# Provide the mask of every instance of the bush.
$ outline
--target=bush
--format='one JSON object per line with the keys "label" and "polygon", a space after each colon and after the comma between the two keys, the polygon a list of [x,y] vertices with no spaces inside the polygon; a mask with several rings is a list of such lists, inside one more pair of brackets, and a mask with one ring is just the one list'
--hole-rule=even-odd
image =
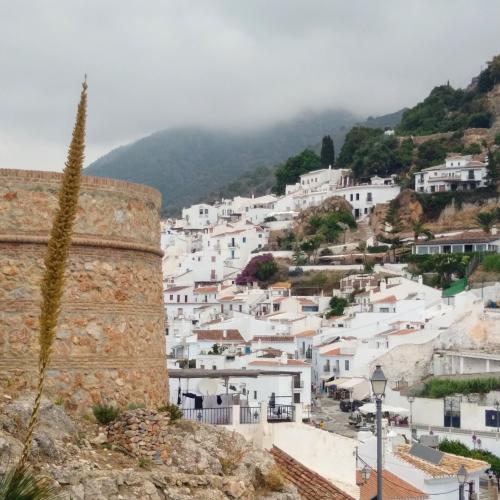
{"label": "bush", "polygon": [[99,423],[103,425],[106,425],[112,422],[117,418],[121,411],[118,408],[104,404],[93,405],[92,410],[94,416]]}
{"label": "bush", "polygon": [[263,487],[272,491],[281,491],[285,485],[285,482],[281,473],[277,466],[273,466],[267,473],[263,474],[261,480],[261,484]]}
{"label": "bush", "polygon": [[236,278],[236,284],[240,286],[259,281],[262,282],[270,280],[278,271],[278,266],[271,253],[265,254],[253,257],[242,271]]}
{"label": "bush", "polygon": [[385,245],[380,245],[376,246],[368,246],[367,249],[369,253],[382,253],[387,251],[388,249],[389,251],[389,246]]}
{"label": "bush", "polygon": [[169,403],[169,404],[158,407],[158,411],[168,413],[170,418],[170,423],[172,423],[183,418],[183,413],[181,409],[177,406]]}
{"label": "bush", "polygon": [[485,271],[490,272],[500,272],[500,254],[496,254],[494,255],[489,255],[484,258],[482,262],[482,267]]}
{"label": "bush", "polygon": [[496,145],[500,145],[500,132],[498,132],[495,136],[495,143]]}
{"label": "bush", "polygon": [[457,379],[442,379],[432,378],[424,383],[424,387],[420,395],[424,397],[434,398],[437,399],[456,394],[460,394],[465,395],[475,393],[486,394],[494,390],[500,390],[500,378],[489,377],[487,378],[478,378],[465,380]]}
{"label": "bush", "polygon": [[466,457],[484,461],[490,464],[492,470],[496,475],[500,474],[500,459],[498,456],[487,450],[477,450],[471,449],[467,446],[459,441],[445,439],[440,442],[438,447],[440,451]]}
{"label": "bush", "polygon": [[327,315],[328,317],[335,316],[342,316],[345,307],[347,306],[348,302],[345,298],[337,297],[332,297],[329,302],[330,310]]}
{"label": "bush", "polygon": [[323,248],[320,252],[320,256],[329,256],[333,255],[333,253],[331,249],[327,247],[325,248]]}
{"label": "bush", "polygon": [[57,498],[55,489],[46,478],[36,477],[30,469],[25,469],[20,471],[14,470],[4,473],[0,477],[0,499],[17,500],[27,499],[32,500],[54,500]]}
{"label": "bush", "polygon": [[146,405],[144,403],[140,403],[132,402],[127,405],[127,410],[132,410],[145,408]]}

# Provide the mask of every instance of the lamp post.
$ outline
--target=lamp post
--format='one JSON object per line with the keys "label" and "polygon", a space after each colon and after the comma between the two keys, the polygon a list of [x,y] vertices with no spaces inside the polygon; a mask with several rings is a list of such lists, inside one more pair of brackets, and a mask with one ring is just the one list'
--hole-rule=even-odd
{"label": "lamp post", "polygon": [[464,500],[464,487],[467,477],[467,471],[463,464],[462,464],[459,469],[457,473],[457,477],[459,484],[459,500]]}
{"label": "lamp post", "polygon": [[376,404],[376,422],[377,444],[377,500],[382,500],[382,400],[385,395],[387,380],[382,370],[380,365],[376,365],[375,369],[370,380],[372,389]]}
{"label": "lamp post", "polygon": [[500,423],[499,418],[500,403],[497,399],[494,404],[494,405],[496,409],[496,415],[497,433],[497,439],[498,437]]}
{"label": "lamp post", "polygon": [[370,466],[366,465],[361,469],[361,476],[363,483],[361,484],[365,484],[368,480],[370,476],[371,472]]}
{"label": "lamp post", "polygon": [[415,396],[411,395],[409,395],[408,394],[407,399],[410,405],[410,431],[412,428],[413,421],[412,416],[412,405],[415,399]]}

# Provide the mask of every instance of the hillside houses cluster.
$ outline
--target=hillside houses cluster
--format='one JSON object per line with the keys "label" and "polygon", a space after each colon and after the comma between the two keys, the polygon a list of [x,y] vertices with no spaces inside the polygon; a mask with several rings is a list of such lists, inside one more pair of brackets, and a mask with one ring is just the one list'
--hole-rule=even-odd
{"label": "hillside houses cluster", "polygon": [[[450,403],[441,399],[416,398],[410,404],[405,389],[430,375],[465,376],[470,373],[486,374],[500,371],[500,352],[488,348],[489,331],[494,331],[500,317],[485,309],[485,302],[499,295],[499,287],[462,291],[444,298],[441,290],[425,285],[421,276],[410,276],[400,265],[378,267],[371,273],[354,272],[343,277],[330,295],[320,292],[304,295],[287,280],[262,287],[255,283],[238,284],[237,277],[252,257],[265,251],[272,229],[291,228],[296,214],[334,195],[342,196],[351,204],[355,218],[367,218],[376,203],[391,201],[400,191],[393,178],[372,178],[369,185],[353,185],[348,171],[328,168],[303,175],[298,183],[286,187],[285,196],[238,197],[213,204],[197,204],[183,210],[181,219],[164,221],[162,229],[163,264],[170,402],[181,407],[185,418],[224,426],[243,434],[258,446],[272,450],[287,478],[303,490],[306,476],[311,485],[337,491],[337,498],[372,498],[376,477],[360,480],[363,464],[374,467],[376,440],[370,428],[361,427],[358,434],[347,438],[340,429],[327,432],[323,427],[312,425],[324,399],[341,398],[341,403],[370,405],[371,389],[369,379],[376,365],[382,365],[388,381],[385,403],[405,417],[401,427],[389,412],[384,419],[384,486],[394,498],[456,497],[456,474],[461,464],[466,462],[470,480],[479,491],[479,479],[489,467],[486,462],[442,454],[442,465],[432,464],[413,454],[411,443],[434,438],[425,434],[432,425],[437,435],[444,424],[456,427],[457,404],[461,408],[462,427],[485,432],[485,443],[495,419],[493,394],[481,402]],[[439,239],[416,242],[415,253],[438,253],[423,246],[446,243]],[[333,297],[348,299],[341,315],[332,314],[330,303]],[[482,347],[474,346],[467,335],[473,330]],[[448,427],[441,432],[463,439],[464,434],[453,435]],[[496,234],[487,241],[497,249]],[[408,418],[420,428],[409,430]],[[333,470],[329,465],[334,455],[337,465]],[[500,447],[493,436],[490,445]],[[460,251],[451,242],[451,251]]]}

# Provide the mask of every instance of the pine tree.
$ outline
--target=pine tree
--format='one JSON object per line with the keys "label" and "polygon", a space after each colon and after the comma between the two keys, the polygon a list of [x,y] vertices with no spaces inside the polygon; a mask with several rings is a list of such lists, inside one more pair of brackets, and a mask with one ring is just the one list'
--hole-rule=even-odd
{"label": "pine tree", "polygon": [[321,159],[321,163],[323,167],[327,167],[331,165],[334,165],[335,161],[335,153],[334,144],[332,139],[329,134],[323,137],[320,157]]}
{"label": "pine tree", "polygon": [[15,471],[25,471],[31,449],[32,437],[38,421],[41,400],[58,320],[64,287],[64,276],[67,265],[74,221],[76,215],[84,157],[85,143],[85,132],[87,101],[87,84],[85,79],[82,88],[75,124],[62,178],[58,207],[54,215],[53,223],[45,259],[45,269],[41,284],[41,307],[40,314],[38,382],[35,400],[21,457]]}
{"label": "pine tree", "polygon": [[500,151],[492,152],[489,148],[488,150],[487,180],[488,185],[493,188],[498,193],[500,189]]}

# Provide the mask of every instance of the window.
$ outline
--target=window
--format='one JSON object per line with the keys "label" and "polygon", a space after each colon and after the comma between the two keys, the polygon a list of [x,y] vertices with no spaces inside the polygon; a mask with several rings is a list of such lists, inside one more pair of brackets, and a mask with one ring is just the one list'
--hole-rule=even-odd
{"label": "window", "polygon": [[294,403],[298,403],[302,402],[300,400],[300,393],[298,392],[296,393],[294,393]]}
{"label": "window", "polygon": [[389,308],[387,307],[382,307],[379,309],[380,313],[389,313]]}
{"label": "window", "polygon": [[216,272],[213,268],[211,271],[211,280],[215,280],[216,278]]}
{"label": "window", "polygon": [[174,296],[172,294],[169,296],[169,300],[172,301],[174,300]]}
{"label": "window", "polygon": [[246,243],[246,237],[243,237],[242,240],[243,243]]}
{"label": "window", "polygon": [[350,194],[350,201],[353,201],[354,197],[353,194]]}
{"label": "window", "polygon": [[360,198],[360,197],[359,193],[356,193],[356,200],[359,200]]}
{"label": "window", "polygon": [[372,201],[372,193],[370,192],[368,193],[367,194],[367,201],[370,202]]}
{"label": "window", "polygon": [[468,173],[468,178],[469,180],[473,180],[475,178],[474,175],[474,170],[469,170]]}
{"label": "window", "polygon": [[254,400],[257,400],[257,391],[254,390],[254,395],[253,393]]}
{"label": "window", "polygon": [[211,257],[211,262],[216,262],[216,257],[214,256]]}
{"label": "window", "polygon": [[434,193],[435,191],[435,186],[431,186],[431,192]]}
{"label": "window", "polygon": [[205,209],[205,214],[209,215],[208,214],[208,209]]}
{"label": "window", "polygon": [[184,302],[187,303],[188,301],[188,295],[185,295],[184,298]]}
{"label": "window", "polygon": [[180,295],[177,295],[176,300],[177,298],[177,302],[180,302]]}
{"label": "window", "polygon": [[368,212],[368,210],[365,206],[364,210],[364,214],[367,214]]}
{"label": "window", "polygon": [[349,371],[349,360],[345,360],[345,371]]}
{"label": "window", "polygon": [[233,310],[233,306],[231,303],[229,306],[229,310],[232,311]]}
{"label": "window", "polygon": [[259,233],[259,236],[257,237],[262,238],[262,233]]}
{"label": "window", "polygon": [[239,312],[242,312],[242,305],[239,305]]}
{"label": "window", "polygon": [[203,215],[203,209],[199,209],[199,214],[202,215]]}

